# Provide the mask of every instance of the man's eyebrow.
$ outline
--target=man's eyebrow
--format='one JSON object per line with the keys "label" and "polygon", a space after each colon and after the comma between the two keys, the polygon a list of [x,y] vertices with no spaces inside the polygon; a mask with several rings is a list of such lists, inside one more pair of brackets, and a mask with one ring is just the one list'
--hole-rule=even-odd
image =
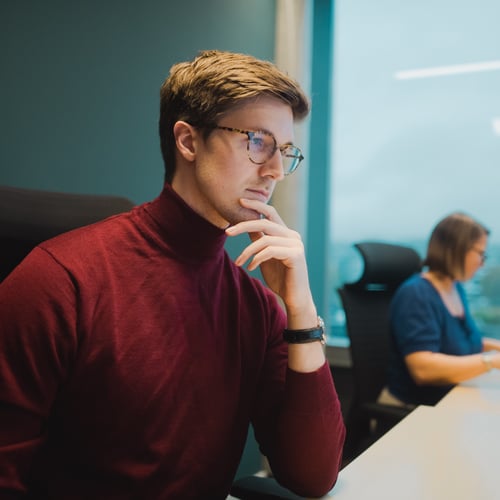
{"label": "man's eyebrow", "polygon": [[251,131],[256,132],[263,132],[272,135],[275,139],[278,145],[281,146],[286,146],[290,145],[293,146],[295,145],[293,141],[286,141],[282,143],[279,143],[275,134],[271,131],[270,130],[263,127],[258,127],[256,128],[251,130]]}

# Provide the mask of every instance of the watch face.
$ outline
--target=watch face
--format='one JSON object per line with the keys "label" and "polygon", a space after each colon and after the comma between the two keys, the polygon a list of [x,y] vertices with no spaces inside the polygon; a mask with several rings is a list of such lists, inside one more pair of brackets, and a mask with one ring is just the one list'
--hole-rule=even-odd
{"label": "watch face", "polygon": [[318,316],[318,327],[322,329],[324,333],[325,327],[324,321],[321,316]]}
{"label": "watch face", "polygon": [[325,327],[324,321],[321,316],[318,316],[318,326],[322,331],[320,342],[324,345],[326,344],[326,340]]}

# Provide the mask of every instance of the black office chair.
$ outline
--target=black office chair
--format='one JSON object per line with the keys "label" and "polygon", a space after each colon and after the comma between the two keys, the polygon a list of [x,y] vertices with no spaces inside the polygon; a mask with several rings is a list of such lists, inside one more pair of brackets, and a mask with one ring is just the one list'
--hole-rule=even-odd
{"label": "black office chair", "polygon": [[66,193],[4,186],[0,186],[0,282],[4,279],[36,245],[45,240],[72,229],[92,223],[118,213],[130,210],[135,205],[127,198],[115,196]]}
{"label": "black office chair", "polygon": [[346,417],[347,436],[344,451],[344,463],[354,458],[409,413],[408,409],[377,403],[378,396],[386,384],[387,370],[390,348],[389,305],[396,288],[409,276],[420,271],[423,264],[418,253],[410,247],[378,242],[363,242],[354,245],[361,254],[364,262],[364,270],[357,282],[345,284],[338,290],[345,313],[347,332],[350,342],[354,388],[352,403]]}

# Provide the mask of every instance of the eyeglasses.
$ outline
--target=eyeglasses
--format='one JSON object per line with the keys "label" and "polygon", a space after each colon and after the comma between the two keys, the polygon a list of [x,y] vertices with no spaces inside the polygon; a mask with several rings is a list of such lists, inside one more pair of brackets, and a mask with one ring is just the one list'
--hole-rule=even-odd
{"label": "eyeglasses", "polygon": [[471,250],[475,252],[480,256],[482,264],[483,263],[484,263],[488,257],[486,252],[483,250],[472,247]]}
{"label": "eyeglasses", "polygon": [[294,172],[298,167],[300,163],[304,158],[300,149],[292,144],[286,144],[279,146],[273,134],[266,131],[253,131],[243,130],[236,128],[221,126],[214,126],[213,128],[247,135],[247,151],[249,159],[255,164],[260,165],[271,159],[278,149],[281,153],[283,164],[284,174],[288,175]]}

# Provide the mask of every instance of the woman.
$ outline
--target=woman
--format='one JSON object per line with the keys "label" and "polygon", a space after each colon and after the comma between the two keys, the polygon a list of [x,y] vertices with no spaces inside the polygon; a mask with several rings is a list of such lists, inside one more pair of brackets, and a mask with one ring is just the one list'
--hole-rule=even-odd
{"label": "woman", "polygon": [[411,277],[402,284],[394,296],[391,306],[392,355],[389,371],[388,388],[383,391],[380,400],[389,403],[410,406],[421,404],[434,405],[456,384],[484,373],[493,368],[500,368],[500,341],[482,337],[471,315],[462,283],[471,279],[485,261],[489,230],[464,213],[453,213],[439,222],[430,237],[423,273]]}

